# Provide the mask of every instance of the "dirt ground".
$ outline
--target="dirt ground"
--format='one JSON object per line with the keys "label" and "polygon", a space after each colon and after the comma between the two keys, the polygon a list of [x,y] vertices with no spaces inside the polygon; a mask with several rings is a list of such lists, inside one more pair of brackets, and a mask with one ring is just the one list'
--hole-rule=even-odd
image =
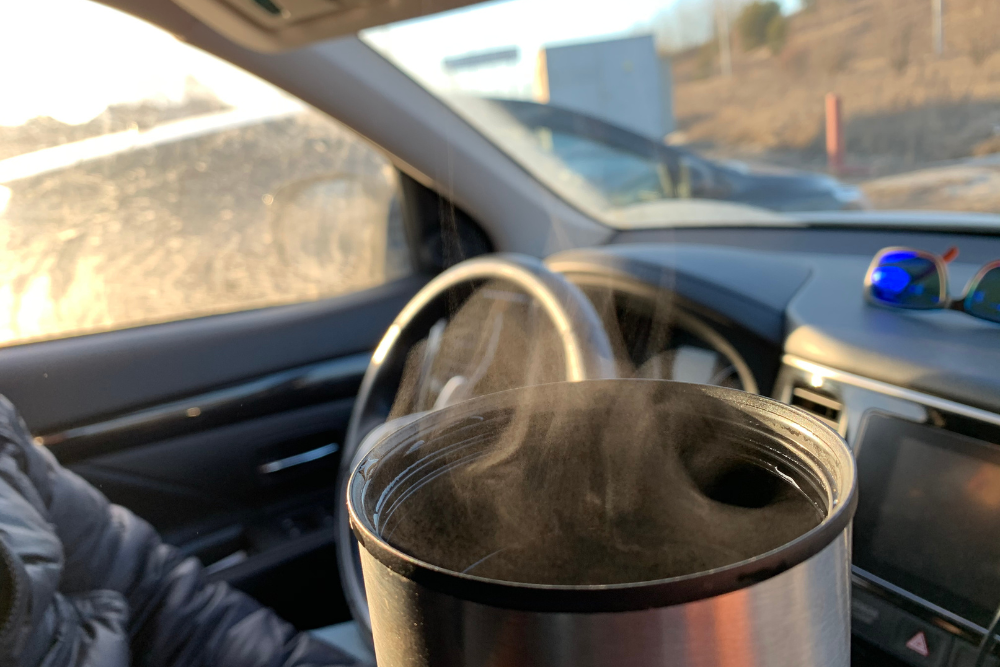
{"label": "dirt ground", "polygon": [[988,213],[1000,212],[1000,160],[994,157],[989,160],[974,160],[962,163],[927,168],[865,181],[862,186],[868,198],[880,208],[891,209],[955,210]]}

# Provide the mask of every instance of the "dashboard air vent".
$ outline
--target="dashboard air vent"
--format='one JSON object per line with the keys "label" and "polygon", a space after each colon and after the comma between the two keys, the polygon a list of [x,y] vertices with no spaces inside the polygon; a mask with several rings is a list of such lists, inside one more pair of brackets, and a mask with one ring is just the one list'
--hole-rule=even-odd
{"label": "dashboard air vent", "polygon": [[795,385],[792,391],[791,404],[807,411],[816,416],[835,429],[838,429],[844,404],[829,392],[809,386]]}

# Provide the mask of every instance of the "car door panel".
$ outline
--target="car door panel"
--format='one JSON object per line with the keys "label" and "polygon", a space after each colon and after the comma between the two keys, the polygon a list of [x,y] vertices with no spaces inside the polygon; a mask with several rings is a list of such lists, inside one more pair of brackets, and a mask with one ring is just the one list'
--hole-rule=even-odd
{"label": "car door panel", "polygon": [[[151,521],[166,537],[198,522],[211,523],[220,516],[243,510],[254,511],[287,498],[298,496],[332,485],[340,452],[269,474],[261,472],[261,465],[327,444],[339,445],[350,414],[352,398],[319,404],[125,449],[109,454],[88,459],[70,467],[115,500]],[[191,512],[185,512],[174,500],[190,505]],[[165,497],[171,498],[167,505],[162,502]]]}
{"label": "car door panel", "polygon": [[51,434],[66,428],[93,423],[134,410],[244,380],[322,360],[371,351],[394,317],[426,279],[413,275],[372,289],[318,301],[167,323],[0,349],[0,391],[16,404],[35,434]]}
{"label": "car door panel", "polygon": [[225,580],[251,593],[301,627],[315,627],[349,618],[337,577],[333,522],[339,449],[371,351],[398,312],[426,280],[413,276],[364,291],[314,302],[188,320],[0,349],[0,389],[18,406],[39,442],[113,501],[131,509],[156,527],[166,541],[203,561],[210,579]]}
{"label": "car door panel", "polygon": [[[366,355],[353,355],[341,360],[307,367],[315,374],[316,367],[336,368],[343,372],[325,386],[326,394],[295,392],[294,382],[284,384],[284,392],[270,395],[273,402],[258,416],[247,410],[216,411],[234,421],[220,425],[198,424],[199,418],[188,418],[194,426],[178,435],[160,437],[135,415],[163,413],[155,408],[132,414],[133,433],[121,427],[111,434],[112,447],[94,447],[100,440],[99,424],[92,425],[97,435],[70,437],[49,447],[69,460],[71,469],[102,491],[110,500],[127,507],[153,524],[165,540],[202,561],[211,580],[224,580],[248,592],[302,628],[316,627],[349,619],[336,574],[334,516],[339,449],[353,407],[353,396],[364,372]],[[265,474],[261,467],[327,446],[331,454]],[[169,433],[170,425],[159,424],[160,434]],[[305,407],[287,407],[292,401],[302,401]],[[294,369],[291,373],[300,378],[309,374]],[[239,397],[238,385],[227,390]],[[276,405],[288,408],[267,414]],[[154,436],[143,442],[142,433]]]}
{"label": "car door panel", "polygon": [[[39,443],[47,446],[66,465],[141,445],[208,430],[317,403],[353,397],[370,360],[369,353],[360,353],[274,373],[206,392],[198,393],[107,419],[43,435],[37,436]],[[274,460],[283,459],[289,455],[272,454]]]}

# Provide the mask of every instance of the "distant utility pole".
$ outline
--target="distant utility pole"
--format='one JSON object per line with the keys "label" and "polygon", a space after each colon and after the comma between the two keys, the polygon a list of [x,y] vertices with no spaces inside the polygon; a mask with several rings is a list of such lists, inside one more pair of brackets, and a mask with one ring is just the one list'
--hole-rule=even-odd
{"label": "distant utility pole", "polygon": [[721,70],[722,75],[729,78],[732,74],[731,46],[730,41],[729,18],[722,2],[716,0],[716,15],[717,37],[719,44],[719,50]]}
{"label": "distant utility pole", "polygon": [[942,56],[944,45],[943,24],[943,0],[931,0],[932,4],[932,34],[934,51],[937,56]]}

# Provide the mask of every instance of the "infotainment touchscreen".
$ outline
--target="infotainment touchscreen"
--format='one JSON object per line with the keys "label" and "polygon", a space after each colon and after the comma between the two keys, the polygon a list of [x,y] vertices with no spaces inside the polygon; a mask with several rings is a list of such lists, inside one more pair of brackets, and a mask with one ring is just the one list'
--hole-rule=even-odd
{"label": "infotainment touchscreen", "polygon": [[1000,603],[1000,446],[949,432],[874,413],[866,419],[858,445],[859,506],[854,525],[854,563],[861,568],[984,627]]}

